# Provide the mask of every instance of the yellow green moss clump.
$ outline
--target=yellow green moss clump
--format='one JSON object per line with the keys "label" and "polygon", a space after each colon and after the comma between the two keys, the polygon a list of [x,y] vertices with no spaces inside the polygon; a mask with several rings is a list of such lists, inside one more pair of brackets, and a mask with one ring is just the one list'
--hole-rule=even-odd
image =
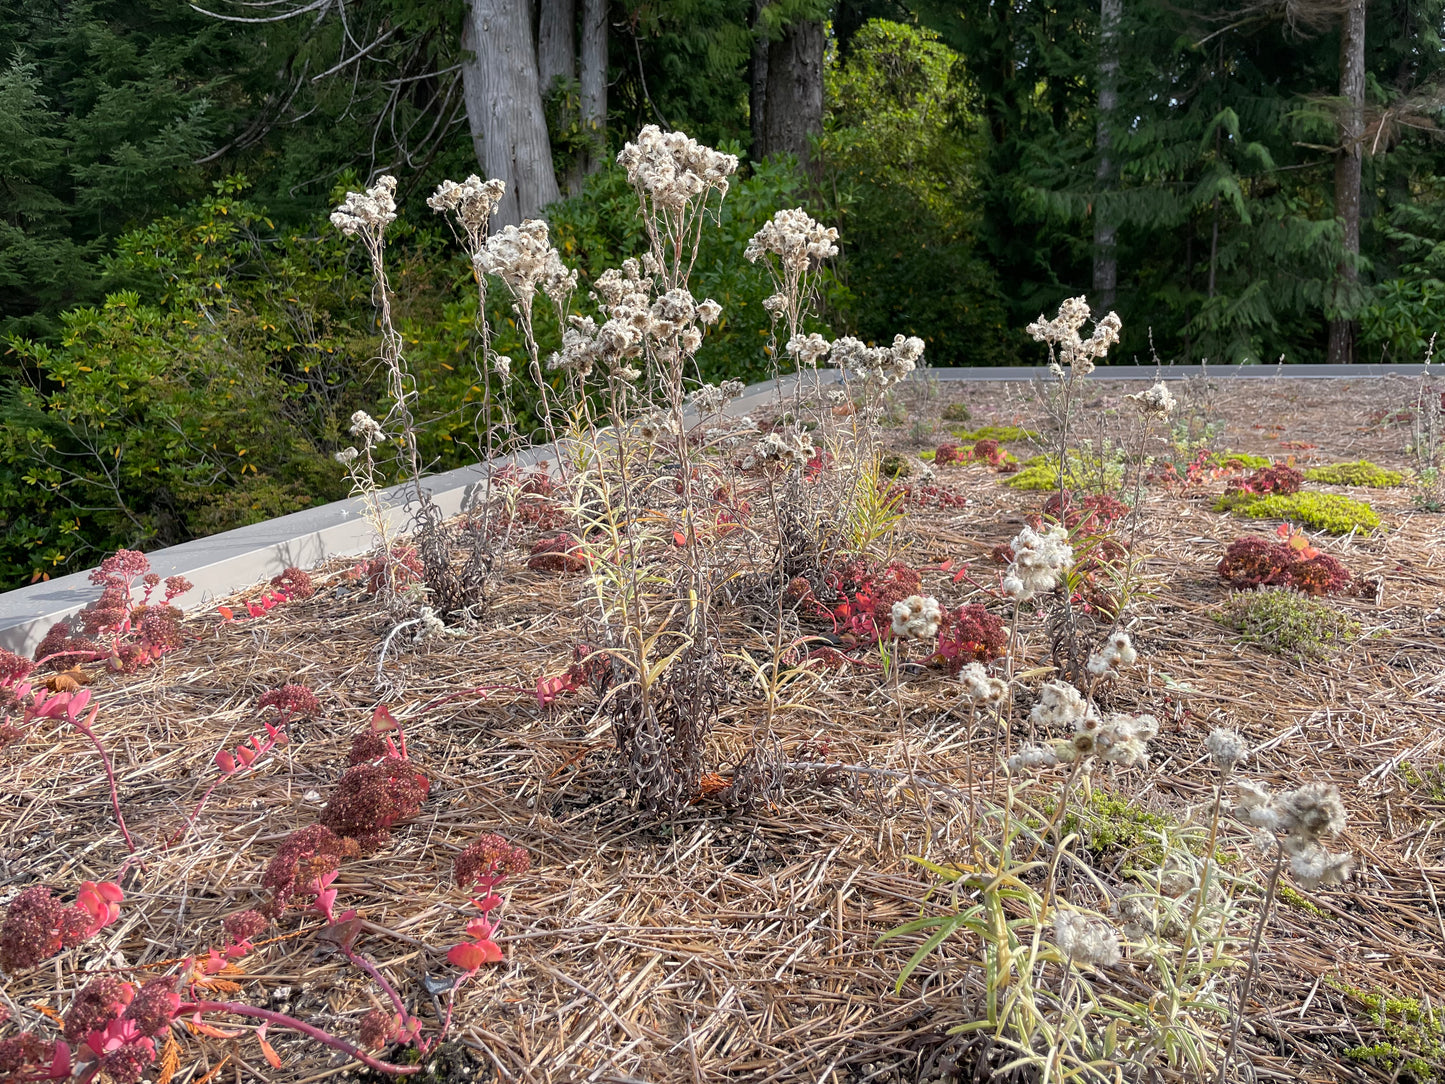
{"label": "yellow green moss clump", "polygon": [[1367,532],[1379,526],[1379,516],[1367,503],[1338,495],[1313,492],[1261,495],[1235,491],[1221,496],[1215,503],[1215,511],[1228,511],[1241,518],[1254,519],[1277,519],[1300,524],[1333,534],[1347,534],[1357,530]]}
{"label": "yellow green moss clump", "polygon": [[1230,468],[1250,470],[1256,470],[1268,468],[1273,464],[1268,457],[1228,450],[1212,453],[1209,458],[1210,465],[1219,468]]}
{"label": "yellow green moss clump", "polygon": [[1014,426],[998,426],[988,425],[975,430],[956,429],[951,431],[953,436],[961,442],[975,442],[980,440],[991,439],[1003,443],[1007,443],[1038,439],[1039,433]]}
{"label": "yellow green moss clump", "polygon": [[1402,485],[1405,477],[1401,472],[1383,468],[1366,460],[1360,460],[1321,467],[1307,469],[1304,473],[1306,480],[1324,484],[1378,488],[1388,488]]}
{"label": "yellow green moss clump", "polygon": [[[1097,456],[1081,455],[1071,452],[1067,458],[1065,485],[1070,490],[1096,491],[1117,489],[1123,483],[1124,469],[1122,461],[1114,459],[1104,460]],[[1026,461],[1022,469],[1001,483],[1017,489],[1033,491],[1056,491],[1059,487],[1059,463],[1056,456],[1035,455]]]}

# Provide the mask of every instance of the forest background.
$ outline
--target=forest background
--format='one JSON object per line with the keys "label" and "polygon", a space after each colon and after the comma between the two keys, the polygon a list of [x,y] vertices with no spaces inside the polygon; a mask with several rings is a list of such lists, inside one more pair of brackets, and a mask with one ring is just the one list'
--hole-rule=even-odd
{"label": "forest background", "polygon": [[[365,256],[326,222],[341,195],[389,171],[401,182],[390,264],[429,460],[438,470],[476,460],[479,403],[471,268],[424,200],[442,178],[502,176],[513,196],[494,225],[540,214],[584,282],[643,248],[632,192],[611,158],[644,123],[680,130],[745,159],[692,281],[725,310],[697,357],[703,379],[759,379],[770,372],[766,274],[741,259],[748,238],[777,208],[800,205],[842,232],[842,254],[824,278],[821,331],[886,341],[897,332],[924,337],[930,364],[987,366],[1041,361],[1021,327],[1076,293],[1124,318],[1119,360],[1242,363],[1423,360],[1445,304],[1445,145],[1438,127],[1445,105],[1444,0],[850,0],[210,0],[0,0],[0,586],[86,567],[115,547],[156,548],[344,497],[346,477],[334,461],[356,409],[385,413]],[[492,316],[508,351],[511,316],[500,299]]]}

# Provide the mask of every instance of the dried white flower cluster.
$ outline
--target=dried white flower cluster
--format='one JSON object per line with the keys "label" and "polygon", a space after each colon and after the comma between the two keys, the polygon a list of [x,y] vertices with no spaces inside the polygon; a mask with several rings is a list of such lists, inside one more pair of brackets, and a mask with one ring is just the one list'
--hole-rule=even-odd
{"label": "dried white flower cluster", "polygon": [[906,378],[915,368],[924,351],[925,345],[920,338],[896,335],[891,347],[870,347],[856,338],[845,336],[835,341],[832,346],[832,363],[865,383],[881,388],[887,388]]}
{"label": "dried white flower cluster", "polygon": [[1091,715],[1097,724],[1097,711],[1087,703],[1077,689],[1065,682],[1052,681],[1045,683],[1040,691],[1039,699],[1031,711],[1029,720],[1037,727],[1064,729],[1077,726]]}
{"label": "dried white flower cluster", "polygon": [[427,201],[429,207],[439,213],[454,212],[457,222],[468,237],[474,248],[479,245],[489,226],[489,222],[505,192],[505,182],[494,178],[484,182],[474,173],[460,183],[445,179]]}
{"label": "dried white flower cluster", "polygon": [[1290,791],[1274,794],[1263,784],[1241,780],[1234,785],[1239,802],[1234,814],[1243,822],[1276,834],[1280,845],[1289,857],[1290,869],[1297,880],[1307,888],[1343,883],[1353,870],[1354,860],[1350,853],[1332,854],[1320,842],[1321,837],[1337,835],[1346,825],[1346,812],[1337,787],[1324,783],[1311,783]]}
{"label": "dried white flower cluster", "polygon": [[1093,967],[1110,966],[1120,963],[1122,956],[1117,933],[1106,921],[1089,919],[1078,912],[1060,909],[1056,914],[1054,921],[1054,943],[1073,965]]}
{"label": "dried white flower cluster", "polygon": [[1150,388],[1138,393],[1124,396],[1124,401],[1131,403],[1146,420],[1155,421],[1167,420],[1177,406],[1177,402],[1163,382],[1156,381]]}
{"label": "dried white flower cluster", "polygon": [[810,433],[797,427],[768,433],[754,446],[753,455],[743,461],[743,470],[751,469],[759,464],[780,466],[784,471],[803,468],[816,455]]}
{"label": "dried white flower cluster", "polygon": [[819,333],[812,333],[805,336],[795,336],[789,340],[785,348],[785,353],[794,360],[800,369],[805,366],[814,366],[829,350],[831,346]]}
{"label": "dried white flower cluster", "polygon": [[350,431],[352,435],[360,437],[368,449],[380,443],[383,438],[383,431],[381,425],[365,411],[357,410],[351,417]]}
{"label": "dried white flower cluster", "polygon": [[1208,736],[1205,742],[1206,751],[1217,768],[1222,772],[1227,773],[1248,757],[1249,752],[1246,742],[1236,731],[1224,728],[1215,728]]}
{"label": "dried white flower cluster", "polygon": [[1158,721],[1154,716],[1146,714],[1136,716],[1120,713],[1111,714],[1107,722],[1099,724],[1097,718],[1089,717],[1082,720],[1073,740],[1073,748],[1078,756],[1093,755],[1106,762],[1126,767],[1137,765],[1147,767],[1149,755],[1147,742],[1158,735]]}
{"label": "dried white flower cluster", "polygon": [[1068,541],[1068,531],[1061,525],[1055,524],[1042,534],[1026,527],[1011,542],[1014,559],[1003,580],[1002,588],[1007,595],[1020,601],[1027,601],[1039,593],[1053,590],[1074,561],[1074,552]]}
{"label": "dried white flower cluster", "polygon": [[651,198],[655,206],[673,211],[681,210],[688,202],[715,189],[725,196],[729,187],[728,177],[737,170],[737,156],[719,152],[703,145],[681,132],[662,132],[657,125],[647,125],[640,131],[636,142],[627,142],[616,159],[625,169],[630,183]]}
{"label": "dried white flower cluster", "polygon": [[1127,633],[1120,630],[1111,634],[1097,652],[1091,653],[1087,663],[1087,671],[1097,677],[1115,673],[1120,669],[1134,664],[1137,659],[1137,653]]}
{"label": "dried white flower cluster", "polygon": [[776,255],[784,269],[795,272],[804,271],[837,254],[838,230],[832,227],[823,227],[801,208],[778,210],[749,241],[744,256],[750,262],[756,262],[766,254]]}
{"label": "dried white flower cluster", "polygon": [[1061,762],[1054,748],[1049,746],[1035,744],[1024,747],[1017,753],[1010,756],[1006,763],[1007,774],[1016,774],[1021,771],[1055,766]]}
{"label": "dried white flower cluster", "polygon": [[741,396],[746,386],[739,380],[726,380],[719,385],[703,384],[692,392],[689,397],[692,404],[705,416],[720,412],[731,402]]}
{"label": "dried white flower cluster", "polygon": [[640,379],[642,371],[626,362],[641,356],[646,342],[652,341],[658,362],[672,366],[680,354],[692,354],[699,348],[703,336],[699,325],[715,323],[722,311],[721,305],[710,298],[698,303],[685,288],[674,288],[654,298],[655,281],[647,269],[653,262],[648,255],[642,262],[628,258],[620,268],[605,270],[596,281],[591,297],[609,317],[600,328],[591,317],[569,316],[570,327],[564,331],[562,349],[549,358],[548,369],[568,371],[585,379],[599,363],[606,368],[610,377],[627,381]]}
{"label": "dried white flower cluster", "polygon": [[[361,438],[364,449],[368,452],[383,441],[384,433],[380,423],[365,411],[357,410],[351,417],[350,433],[354,436]],[[334,459],[341,465],[348,468],[357,460],[361,453],[356,447],[349,447],[334,453]]]}
{"label": "dried white flower cluster", "polygon": [[1007,684],[1004,680],[989,675],[981,663],[974,661],[962,667],[957,677],[963,686],[967,697],[975,706],[992,705],[1001,703],[1007,692]]}
{"label": "dried white flower cluster", "polygon": [[507,226],[489,238],[484,246],[473,258],[479,272],[499,276],[517,300],[528,303],[539,285],[552,301],[561,307],[576,287],[577,271],[566,268],[557,251],[550,243],[547,222],[533,218],[517,226]]}
{"label": "dried white flower cluster", "polygon": [[931,596],[914,595],[893,604],[891,612],[892,618],[892,630],[895,636],[904,639],[932,640],[936,635],[942,620],[942,609],[937,599]]}
{"label": "dried white flower cluster", "polygon": [[1071,728],[1075,731],[1071,739],[1040,752],[1044,747],[1032,747],[1009,761],[1009,770],[1075,762],[1082,758],[1097,757],[1106,762],[1123,766],[1148,765],[1147,742],[1158,734],[1158,721],[1153,715],[1111,714],[1107,720],[1102,719],[1096,709],[1073,686],[1063,682],[1054,681],[1045,684],[1030,714],[1031,724],[1047,728]]}
{"label": "dried white flower cluster", "polygon": [[[1095,369],[1093,358],[1104,358],[1110,347],[1118,342],[1121,320],[1112,311],[1096,324],[1094,331],[1088,340],[1080,339],[1079,330],[1090,316],[1090,308],[1083,296],[1069,299],[1063,302],[1054,320],[1046,320],[1041,314],[1037,321],[1028,325],[1026,330],[1035,341],[1048,342],[1056,352],[1060,363],[1069,367],[1075,376],[1086,376]],[[1056,375],[1062,375],[1062,369],[1058,369]]]}
{"label": "dried white flower cluster", "polygon": [[330,220],[345,236],[354,236],[361,232],[370,239],[379,239],[386,226],[396,219],[395,191],[397,182],[391,175],[385,175],[363,193],[348,192],[343,203],[330,215]]}

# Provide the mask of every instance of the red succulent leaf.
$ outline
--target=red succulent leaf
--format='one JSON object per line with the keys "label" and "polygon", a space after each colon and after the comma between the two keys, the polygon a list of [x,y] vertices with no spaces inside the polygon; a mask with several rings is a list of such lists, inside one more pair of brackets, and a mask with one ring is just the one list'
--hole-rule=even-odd
{"label": "red succulent leaf", "polygon": [[467,942],[452,947],[447,954],[449,962],[467,971],[475,971],[488,959],[484,950],[476,944]]}

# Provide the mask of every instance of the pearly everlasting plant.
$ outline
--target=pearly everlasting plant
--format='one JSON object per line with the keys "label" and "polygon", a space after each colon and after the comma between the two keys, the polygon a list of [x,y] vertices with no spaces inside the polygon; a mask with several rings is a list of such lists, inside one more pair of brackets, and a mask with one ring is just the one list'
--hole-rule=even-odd
{"label": "pearly everlasting plant", "polygon": [[1082,339],[1079,332],[1092,313],[1084,297],[1080,296],[1063,301],[1055,318],[1047,321],[1042,315],[1025,329],[1034,340],[1048,343],[1056,375],[1062,376],[1065,365],[1075,377],[1087,376],[1095,368],[1094,359],[1106,357],[1109,348],[1118,343],[1121,321],[1112,311],[1097,323],[1091,337]]}
{"label": "pearly everlasting plant", "polygon": [[1056,588],[1073,563],[1074,555],[1066,528],[1055,524],[1041,534],[1030,528],[1024,528],[1011,543],[1014,559],[1004,578],[1002,586],[1005,594],[1021,602]]}

